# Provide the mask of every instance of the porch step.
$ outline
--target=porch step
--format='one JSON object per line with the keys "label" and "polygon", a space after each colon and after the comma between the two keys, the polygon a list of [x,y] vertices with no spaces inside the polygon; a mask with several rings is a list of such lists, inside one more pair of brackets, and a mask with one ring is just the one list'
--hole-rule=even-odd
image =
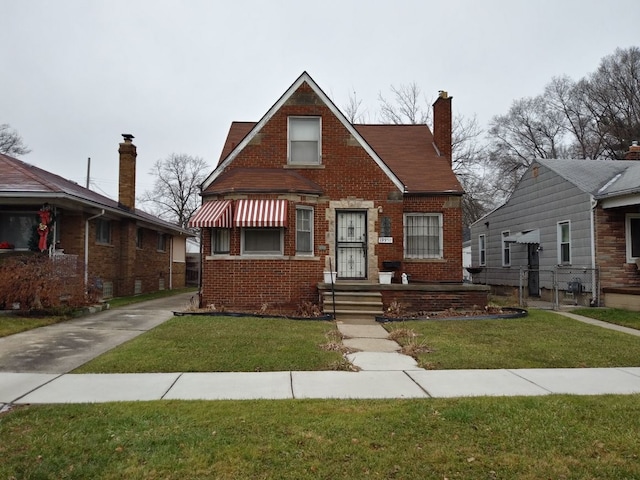
{"label": "porch step", "polygon": [[348,323],[369,323],[375,321],[375,316],[382,316],[383,310],[382,295],[378,292],[342,292],[323,292],[323,308],[326,313],[333,313],[335,308],[336,320]]}

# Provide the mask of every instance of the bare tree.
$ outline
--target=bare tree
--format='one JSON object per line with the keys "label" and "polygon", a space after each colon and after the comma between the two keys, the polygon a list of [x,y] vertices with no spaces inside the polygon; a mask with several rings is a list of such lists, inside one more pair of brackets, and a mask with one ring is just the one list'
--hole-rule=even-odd
{"label": "bare tree", "polygon": [[143,193],[139,200],[144,203],[151,206],[152,210],[161,218],[174,222],[182,227],[187,228],[189,219],[200,205],[199,193],[200,186],[206,177],[210,168],[202,158],[173,153],[163,160],[157,160],[149,173],[155,178],[153,188]]}
{"label": "bare tree", "polygon": [[489,157],[499,173],[498,179],[501,185],[495,185],[496,189],[501,190],[507,193],[512,191],[522,174],[536,158],[558,158],[564,156],[567,151],[564,141],[566,131],[563,113],[551,106],[543,94],[535,97],[527,97],[514,101],[507,114],[493,117],[488,133],[490,140],[489,149],[490,153]]}
{"label": "bare tree", "polygon": [[[475,116],[469,118],[459,115],[454,115],[452,130],[452,168],[466,192],[463,202],[463,221],[465,225],[469,225],[493,207],[493,196],[490,192],[485,194],[488,183],[484,177],[487,167],[484,162],[485,148],[480,142],[482,132]],[[379,94],[378,99],[380,103],[380,118],[383,123],[402,124],[428,124],[431,119],[430,101],[422,96],[420,88],[415,82],[397,87],[391,86],[392,98],[388,99]]]}
{"label": "bare tree", "polygon": [[362,99],[358,99],[355,91],[354,90],[353,95],[349,95],[348,102],[343,108],[343,111],[348,120],[352,123],[364,123],[367,117],[366,110],[363,110],[362,103]]}
{"label": "bare tree", "polygon": [[569,138],[568,143],[569,154],[570,158],[593,159],[601,157],[603,150],[603,138],[595,119],[587,107],[583,82],[576,83],[567,76],[553,78],[551,82],[545,87],[545,98],[549,107],[557,112],[564,118],[563,127]]}
{"label": "bare tree", "polygon": [[380,105],[380,111],[379,113],[382,123],[399,124],[427,124],[430,118],[430,110],[423,108],[423,104],[430,105],[427,99],[422,97],[420,87],[415,83],[402,85],[399,87],[391,86],[392,97],[390,100],[386,98],[379,93],[378,98]]}
{"label": "bare tree", "polygon": [[31,151],[24,143],[22,137],[15,130],[11,128],[9,124],[0,124],[0,153],[1,153],[13,156],[26,155]]}
{"label": "bare tree", "polygon": [[588,76],[581,82],[581,86],[584,90],[587,107],[596,121],[603,138],[605,153],[605,157],[618,159],[624,158],[624,154],[633,140],[640,140],[640,47],[631,47],[627,49],[616,49],[613,54],[603,58],[597,70]]}

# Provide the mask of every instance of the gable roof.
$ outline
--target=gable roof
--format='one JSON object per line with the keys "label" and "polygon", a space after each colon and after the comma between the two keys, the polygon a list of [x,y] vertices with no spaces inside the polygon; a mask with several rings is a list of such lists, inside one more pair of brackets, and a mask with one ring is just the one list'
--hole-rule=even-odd
{"label": "gable roof", "polygon": [[137,209],[133,212],[119,206],[118,202],[75,183],[53,173],[7,155],[0,154],[0,200],[16,199],[14,201],[37,203],[49,201],[55,199],[76,204],[86,208],[103,209],[117,216],[136,219],[152,225],[160,229],[191,235],[188,231],[176,225],[158,218],[144,211]]}
{"label": "gable roof", "polygon": [[[417,126],[411,125],[353,125],[305,71],[298,78],[258,122],[236,122],[232,124],[223,149],[219,164],[203,183],[201,189],[205,190],[221,175],[224,170],[260,131],[263,127],[297,90],[304,82],[310,87],[401,192],[408,193],[443,192],[462,194],[463,190],[452,171],[447,158],[439,156],[433,141],[433,136],[426,125]],[[419,161],[428,157],[426,165]],[[424,134],[423,138],[418,139],[418,132]],[[396,134],[385,133],[394,131]],[[432,179],[438,180],[435,184]]]}
{"label": "gable roof", "polygon": [[597,201],[631,195],[640,195],[640,161],[628,160],[587,160],[565,159],[545,159],[535,161],[553,171],[586,193],[591,194]]}

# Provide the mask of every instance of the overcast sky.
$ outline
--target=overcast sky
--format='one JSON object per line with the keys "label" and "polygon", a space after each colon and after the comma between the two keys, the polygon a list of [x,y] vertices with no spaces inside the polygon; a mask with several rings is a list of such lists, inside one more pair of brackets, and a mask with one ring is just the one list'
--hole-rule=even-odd
{"label": "overcast sky", "polygon": [[319,2],[284,0],[259,1],[169,0],[0,0],[0,59],[0,123],[8,123],[20,133],[32,152],[21,159],[85,185],[88,156],[91,160],[92,189],[115,198],[117,194],[118,148],[122,133],[133,133],[138,150],[137,194],[151,187],[153,178],[147,175],[153,163],[175,152],[202,157],[213,167],[217,162],[231,121],[257,121],[302,72],[306,70],[342,110],[354,91],[373,122],[378,122],[378,92],[390,98],[390,87],[416,82],[430,101],[443,89],[453,96],[454,112],[469,117],[476,115],[483,129],[494,115],[506,113],[513,99],[540,94],[552,77],[565,74],[576,80],[597,69],[600,59],[617,49],[640,44],[640,0],[439,0],[324,0]]}

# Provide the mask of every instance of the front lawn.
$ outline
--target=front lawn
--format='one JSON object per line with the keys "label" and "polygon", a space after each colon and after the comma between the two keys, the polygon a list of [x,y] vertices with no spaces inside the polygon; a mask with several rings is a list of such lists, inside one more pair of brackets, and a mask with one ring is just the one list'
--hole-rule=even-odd
{"label": "front lawn", "polygon": [[[177,317],[80,367],[73,373],[114,373],[228,371],[272,371],[344,369],[348,366],[336,347],[327,351],[319,346],[328,343],[335,347],[336,328],[333,322],[235,317],[185,316]],[[411,321],[386,324],[387,329],[408,329],[420,335],[414,339],[398,338],[399,343],[409,344],[409,355],[420,350],[414,347],[426,346],[430,353],[416,353],[422,367],[432,369],[534,368],[640,366],[640,338],[588,325],[548,311],[532,310],[528,317],[517,319],[487,320]]]}
{"label": "front lawn", "polygon": [[421,346],[427,347],[431,352],[418,353],[420,367],[432,369],[484,369],[507,368],[558,368],[640,366],[640,338],[626,334],[588,325],[548,311],[530,310],[528,317],[509,320],[406,321],[387,324],[386,329],[408,329],[420,335],[412,339],[403,336],[396,340],[414,350]]}
{"label": "front lawn", "polygon": [[334,322],[245,317],[209,316],[192,316],[175,317],[152,330],[78,368],[74,373],[93,373],[182,372],[253,371],[332,370],[345,368],[347,363],[339,351],[319,348],[337,338],[337,330]]}
{"label": "front lawn", "polygon": [[0,318],[0,337],[4,337],[10,335],[33,329],[66,321],[70,319],[70,317],[62,316],[52,316],[36,317],[24,316],[2,315]]}
{"label": "front lawn", "polygon": [[22,407],[0,416],[0,478],[33,479],[222,479],[439,479],[640,479],[640,396],[573,396],[365,401],[329,400],[150,402]]}
{"label": "front lawn", "polygon": [[640,330],[640,312],[635,312],[627,310],[608,308],[579,308],[577,309],[571,310],[571,313],[623,326]]}

